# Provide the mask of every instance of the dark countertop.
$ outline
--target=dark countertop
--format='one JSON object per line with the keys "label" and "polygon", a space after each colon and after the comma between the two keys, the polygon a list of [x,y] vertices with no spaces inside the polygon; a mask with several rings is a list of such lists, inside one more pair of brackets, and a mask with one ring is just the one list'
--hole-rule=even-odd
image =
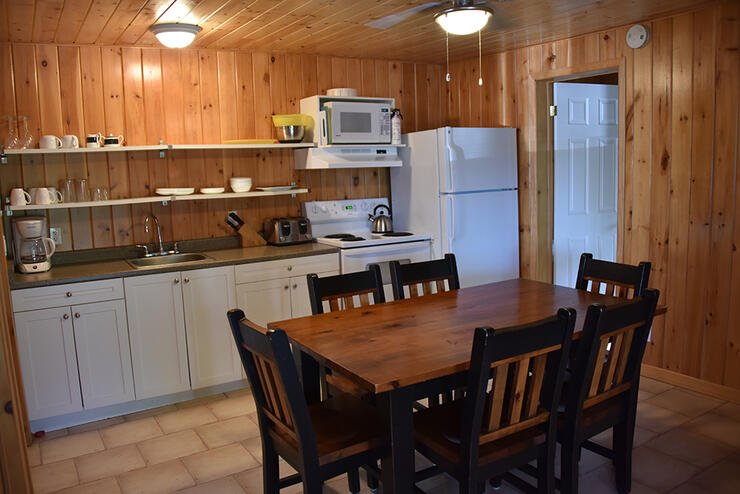
{"label": "dark countertop", "polygon": [[133,268],[123,260],[111,260],[54,266],[49,272],[34,274],[21,274],[14,271],[12,261],[8,261],[10,284],[11,290],[86,281],[160,273],[183,271],[212,267],[260,262],[274,260],[334,253],[338,252],[338,248],[316,243],[281,246],[262,246],[216,250],[207,250],[202,252],[213,259],[146,268]]}

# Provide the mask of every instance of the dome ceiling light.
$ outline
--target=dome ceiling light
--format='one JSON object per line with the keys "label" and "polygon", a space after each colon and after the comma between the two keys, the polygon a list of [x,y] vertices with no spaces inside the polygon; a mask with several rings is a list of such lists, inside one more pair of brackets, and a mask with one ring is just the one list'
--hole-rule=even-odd
{"label": "dome ceiling light", "polygon": [[150,31],[156,36],[160,43],[169,48],[183,48],[191,44],[195,37],[201,30],[199,26],[192,24],[170,22],[172,23],[161,23],[150,26]]}
{"label": "dome ceiling light", "polygon": [[471,34],[482,29],[493,14],[493,10],[486,5],[476,4],[469,0],[459,0],[451,7],[443,10],[434,15],[434,19],[447,33],[458,35],[464,35]]}

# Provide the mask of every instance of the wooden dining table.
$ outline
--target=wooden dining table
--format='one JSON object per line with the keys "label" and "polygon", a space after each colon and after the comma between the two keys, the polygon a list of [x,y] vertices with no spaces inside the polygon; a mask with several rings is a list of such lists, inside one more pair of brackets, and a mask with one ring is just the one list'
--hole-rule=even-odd
{"label": "wooden dining table", "polygon": [[301,365],[305,395],[310,402],[320,399],[319,366],[325,366],[341,374],[365,390],[375,394],[379,418],[385,423],[390,445],[389,454],[381,460],[383,493],[414,493],[413,404],[416,400],[463,385],[471,354],[474,331],[477,327],[501,328],[533,322],[554,315],[560,307],[571,307],[577,310],[576,332],[582,328],[588,306],[593,303],[613,305],[624,301],[617,298],[530,280],[516,279],[441,293],[306,317],[268,323],[268,328],[284,330],[293,344],[302,351]]}

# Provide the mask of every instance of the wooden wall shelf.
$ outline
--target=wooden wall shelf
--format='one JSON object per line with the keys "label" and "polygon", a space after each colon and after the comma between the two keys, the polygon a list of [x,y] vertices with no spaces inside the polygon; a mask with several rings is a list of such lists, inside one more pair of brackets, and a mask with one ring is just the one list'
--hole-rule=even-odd
{"label": "wooden wall shelf", "polygon": [[42,149],[38,148],[28,149],[3,149],[1,154],[6,155],[60,154],[78,154],[108,152],[143,151],[162,151],[185,150],[209,150],[250,149],[270,149],[293,148],[307,148],[314,147],[314,143],[275,143],[273,144],[170,144],[135,146],[105,147],[99,148],[76,148]]}
{"label": "wooden wall shelf", "polygon": [[179,201],[206,200],[258,197],[303,194],[308,193],[308,188],[294,188],[289,190],[279,191],[260,191],[237,193],[205,194],[173,195],[109,200],[103,201],[93,201],[62,203],[41,205],[37,204],[33,204],[18,206],[5,206],[10,211],[17,211],[61,209],[96,207],[159,202],[165,203]]}

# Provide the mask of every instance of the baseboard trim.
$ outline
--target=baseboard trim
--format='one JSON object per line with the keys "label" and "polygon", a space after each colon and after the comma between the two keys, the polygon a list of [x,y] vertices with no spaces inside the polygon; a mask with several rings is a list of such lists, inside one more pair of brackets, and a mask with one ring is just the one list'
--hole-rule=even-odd
{"label": "baseboard trim", "polygon": [[673,371],[646,364],[642,364],[641,369],[641,375],[647,377],[714,397],[720,399],[740,404],[740,389],[733,388],[703,380]]}

